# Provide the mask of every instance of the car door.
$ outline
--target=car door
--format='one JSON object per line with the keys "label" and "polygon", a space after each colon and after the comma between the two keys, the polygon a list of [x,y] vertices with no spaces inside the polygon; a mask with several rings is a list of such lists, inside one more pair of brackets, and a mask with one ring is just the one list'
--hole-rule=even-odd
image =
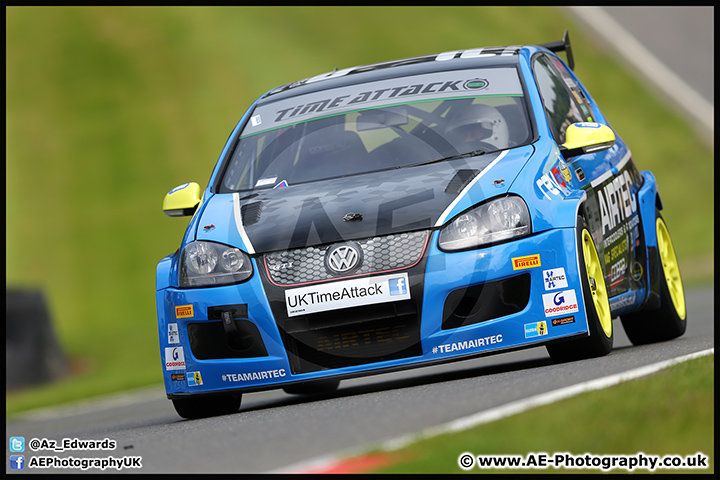
{"label": "car door", "polygon": [[[603,265],[609,298],[641,286],[643,262],[636,195],[642,181],[626,145],[616,133],[616,144],[611,149],[597,153],[581,155],[565,161],[561,160],[551,170],[553,180],[563,187],[578,188],[586,190],[585,216]],[[593,111],[591,100],[563,63],[556,56],[543,53],[533,57],[533,70],[553,137],[558,146],[565,142],[565,132],[568,126],[574,123],[599,121]]]}

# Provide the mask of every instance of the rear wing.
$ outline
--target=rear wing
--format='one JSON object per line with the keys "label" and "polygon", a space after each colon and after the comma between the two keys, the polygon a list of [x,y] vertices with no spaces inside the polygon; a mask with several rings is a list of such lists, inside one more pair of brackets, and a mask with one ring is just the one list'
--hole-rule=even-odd
{"label": "rear wing", "polygon": [[574,60],[570,43],[569,34],[567,30],[565,30],[563,38],[561,41],[551,42],[537,45],[543,47],[553,52],[565,51],[567,58],[567,63],[570,69],[574,71]]}

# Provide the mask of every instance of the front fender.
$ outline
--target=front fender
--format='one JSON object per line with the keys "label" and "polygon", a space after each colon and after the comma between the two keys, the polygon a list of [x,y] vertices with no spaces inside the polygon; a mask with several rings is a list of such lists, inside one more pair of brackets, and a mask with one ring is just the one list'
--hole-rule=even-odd
{"label": "front fender", "polygon": [[178,252],[174,252],[176,253],[169,255],[161,260],[157,265],[156,274],[156,292],[172,286],[171,276],[172,270],[172,263],[173,259]]}
{"label": "front fender", "polygon": [[658,254],[658,250],[656,226],[656,209],[662,209],[662,205],[657,187],[656,179],[650,171],[642,171],[644,182],[638,193],[640,219],[644,235],[647,263],[646,273],[645,273],[648,286],[647,294],[643,308],[645,310],[651,310],[659,308],[660,304],[660,266]]}

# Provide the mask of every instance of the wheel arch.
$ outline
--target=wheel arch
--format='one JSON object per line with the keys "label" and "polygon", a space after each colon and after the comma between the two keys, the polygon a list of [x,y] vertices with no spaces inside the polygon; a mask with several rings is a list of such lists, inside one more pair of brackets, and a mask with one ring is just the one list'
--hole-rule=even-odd
{"label": "wheel arch", "polygon": [[661,267],[659,258],[657,234],[655,225],[657,212],[663,210],[663,205],[654,175],[649,171],[642,171],[644,182],[638,193],[639,211],[646,251],[647,265],[646,271],[648,288],[645,300],[640,310],[654,310],[659,308],[661,299],[660,294],[660,271]]}

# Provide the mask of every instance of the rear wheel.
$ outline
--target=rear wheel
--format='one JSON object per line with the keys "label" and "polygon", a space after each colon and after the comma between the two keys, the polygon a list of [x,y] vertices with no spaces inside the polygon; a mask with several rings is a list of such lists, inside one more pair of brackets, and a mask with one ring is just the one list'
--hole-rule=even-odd
{"label": "rear wheel", "polygon": [[655,310],[642,311],[621,316],[621,320],[626,333],[631,342],[635,345],[651,343],[668,340],[683,335],[687,326],[684,290],[677,260],[668,229],[658,210],[656,216],[656,227],[658,250],[658,259],[662,269],[660,273],[660,307]]}
{"label": "rear wheel", "polygon": [[188,419],[194,419],[222,415],[234,413],[238,411],[241,403],[241,394],[226,394],[213,396],[192,398],[172,399],[173,405],[177,413],[182,417]]}
{"label": "rear wheel", "polygon": [[580,273],[583,297],[588,321],[589,336],[583,339],[567,341],[546,346],[549,355],[555,362],[561,362],[601,356],[608,354],[612,350],[613,342],[613,329],[607,290],[601,263],[593,239],[582,218],[578,217],[577,228],[577,241],[580,258]]}

